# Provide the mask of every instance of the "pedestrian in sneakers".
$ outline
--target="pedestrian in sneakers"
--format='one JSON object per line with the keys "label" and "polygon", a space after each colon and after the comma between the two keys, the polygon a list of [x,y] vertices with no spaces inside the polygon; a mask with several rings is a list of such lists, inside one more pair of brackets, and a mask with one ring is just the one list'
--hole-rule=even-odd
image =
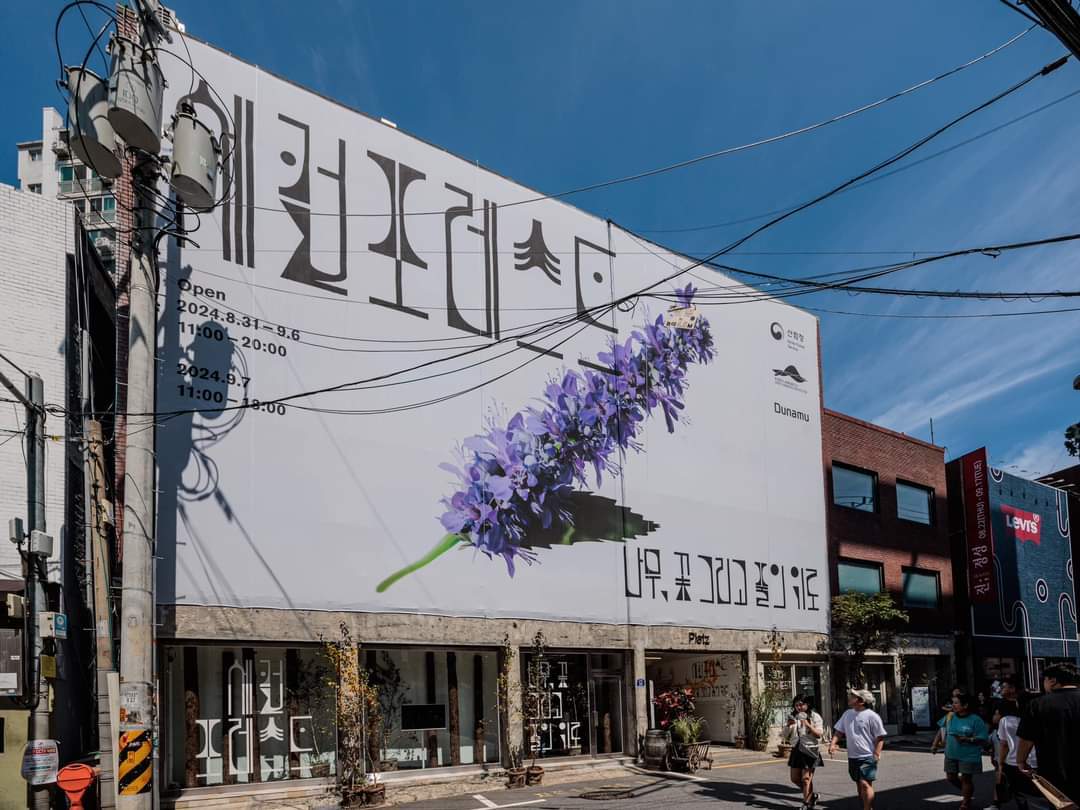
{"label": "pedestrian in sneakers", "polygon": [[816,768],[824,765],[820,753],[820,741],[823,734],[823,718],[809,706],[809,698],[801,695],[794,698],[792,711],[787,724],[788,733],[792,741],[791,753],[788,760],[791,782],[802,790],[803,796],[802,810],[808,810],[817,806],[818,794],[813,791],[813,781]]}
{"label": "pedestrian in sneakers", "polygon": [[[947,780],[961,790],[962,798],[959,810],[971,810],[974,787],[974,775],[982,772],[982,762],[983,750],[988,741],[989,729],[985,721],[975,712],[976,702],[967,692],[953,698],[953,712],[938,723],[943,730],[945,755],[944,768]],[[936,744],[931,751],[938,750]]]}
{"label": "pedestrian in sneakers", "polygon": [[1019,724],[1017,765],[1022,774],[1030,776],[1032,771],[1027,758],[1033,747],[1037,750],[1038,762],[1037,775],[1050,783],[1075,803],[1080,803],[1080,668],[1071,663],[1057,663],[1046,667],[1043,673],[1043,684],[1046,694],[1032,701]]}
{"label": "pedestrian in sneakers", "polygon": [[[1000,710],[1001,718],[998,725],[998,733],[1000,744],[998,760],[999,769],[995,791],[995,804],[986,810],[1000,810],[1010,798],[1015,802],[1019,810],[1027,810],[1030,797],[1040,796],[1029,777],[1020,772],[1017,757],[1019,742],[1017,733],[1020,722],[1021,710],[1017,701],[1021,695],[1015,677],[1008,675],[1001,685],[1003,698]],[[1025,764],[1028,769],[1038,768],[1036,754],[1034,750],[1029,754]]]}
{"label": "pedestrian in sneakers", "polygon": [[854,689],[848,691],[849,708],[834,726],[835,733],[829,747],[830,758],[836,752],[840,737],[846,741],[849,775],[856,784],[864,810],[873,810],[875,794],[873,784],[876,779],[878,765],[887,733],[880,717],[873,709],[874,697],[868,690]]}

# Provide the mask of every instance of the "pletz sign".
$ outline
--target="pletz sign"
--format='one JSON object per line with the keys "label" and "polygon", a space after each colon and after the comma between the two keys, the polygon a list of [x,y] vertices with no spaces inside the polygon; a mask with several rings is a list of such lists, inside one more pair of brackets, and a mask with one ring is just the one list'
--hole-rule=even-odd
{"label": "pletz sign", "polygon": [[36,740],[27,743],[24,750],[21,768],[21,775],[31,786],[37,786],[55,783],[59,763],[58,742],[54,740]]}

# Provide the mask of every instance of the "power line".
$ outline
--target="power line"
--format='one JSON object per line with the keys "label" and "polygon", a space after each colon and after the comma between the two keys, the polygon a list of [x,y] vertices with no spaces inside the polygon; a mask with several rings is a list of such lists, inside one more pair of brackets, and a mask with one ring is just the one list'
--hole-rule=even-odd
{"label": "power line", "polygon": [[7,363],[24,377],[29,378],[30,374],[23,369],[8,357],[2,352],[0,352],[0,359],[4,360]]}
{"label": "power line", "polygon": [[[892,170],[862,181],[846,189],[844,193],[882,181],[955,151],[1032,117],[1080,94],[1079,88],[1018,116],[938,151],[907,163]],[[665,234],[691,233],[718,229],[751,222],[792,210],[796,206],[788,206],[730,220],[703,225],[660,228],[637,228],[638,233]],[[895,251],[907,253],[911,251]]]}
{"label": "power line", "polygon": [[[594,312],[609,312],[615,307],[632,301],[731,251],[791,216],[828,199],[858,181],[894,164],[959,123],[1017,91],[1035,79],[1053,72],[1067,61],[1068,54],[1048,64],[985,101],[956,117],[900,152],[802,204],[795,209],[764,223],[730,244],[699,260],[632,293],[626,294],[609,302],[577,312],[570,320],[556,319],[552,324],[576,322],[590,317]],[[379,382],[485,350],[507,340],[501,337],[486,347],[476,347],[445,357],[433,359],[407,368],[362,379],[295,393],[261,401],[262,405],[275,404],[292,404],[295,400],[331,392],[345,390],[374,382]],[[162,412],[153,411],[126,415],[152,417],[198,413],[203,410],[216,413],[254,407],[249,403],[202,409],[196,408]],[[777,281],[788,281],[777,276]]]}
{"label": "power line", "polygon": [[[811,132],[858,115],[910,94],[956,74],[989,58],[1012,45],[1037,27],[1033,25],[990,50],[974,58],[930,78],[848,111],[808,125],[750,142],[722,149],[670,164],[615,178],[597,182],[550,194],[540,194],[532,197],[501,204],[501,209],[530,204],[546,200],[555,200],[583,193],[637,181],[770,144]],[[445,210],[432,211],[399,212],[393,216],[444,216]],[[387,218],[391,213],[346,212],[343,216],[365,218],[370,217]],[[242,206],[275,213],[286,213],[282,208],[257,205],[245,202]],[[304,211],[299,213],[311,216],[342,216],[341,212]],[[483,209],[473,208],[472,213]]]}
{"label": "power line", "polygon": [[851,311],[801,306],[802,309],[813,312],[851,316],[899,319],[939,319],[943,320],[952,319],[973,319],[1003,317],[1016,317],[1065,313],[1080,312],[1080,307],[1063,308],[1055,309],[997,312],[925,314],[903,313],[879,313]]}

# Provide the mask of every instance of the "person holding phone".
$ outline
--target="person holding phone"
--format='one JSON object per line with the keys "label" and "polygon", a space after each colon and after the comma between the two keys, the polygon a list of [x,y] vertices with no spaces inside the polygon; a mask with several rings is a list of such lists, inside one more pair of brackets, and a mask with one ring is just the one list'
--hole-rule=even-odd
{"label": "person holding phone", "polygon": [[[963,692],[953,697],[951,714],[939,721],[939,727],[943,730],[945,755],[944,768],[947,780],[954,786],[960,788],[962,795],[960,810],[970,810],[974,789],[974,775],[982,772],[982,762],[983,750],[989,739],[989,730],[985,721],[973,711],[974,701],[970,694]],[[936,751],[938,747],[936,741],[931,750]]]}
{"label": "person holding phone", "polygon": [[803,796],[802,810],[809,810],[817,806],[818,794],[814,792],[813,783],[815,769],[824,765],[820,752],[820,740],[824,733],[822,716],[811,709],[808,698],[801,695],[794,698],[792,711],[787,724],[788,734],[792,741],[792,747],[788,762],[791,782],[802,790]]}

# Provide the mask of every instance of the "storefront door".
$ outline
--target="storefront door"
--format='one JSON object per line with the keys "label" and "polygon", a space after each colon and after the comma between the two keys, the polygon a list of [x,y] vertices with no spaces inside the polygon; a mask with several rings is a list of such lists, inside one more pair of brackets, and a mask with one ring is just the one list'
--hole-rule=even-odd
{"label": "storefront door", "polygon": [[875,701],[875,709],[886,725],[896,723],[894,712],[889,700],[890,693],[894,690],[892,686],[892,667],[885,665],[865,665],[864,670],[866,681],[865,687],[873,694]]}
{"label": "storefront door", "polygon": [[591,717],[593,750],[599,754],[617,753],[622,751],[623,726],[623,680],[615,676],[600,675],[592,678],[590,682],[590,698],[592,709]]}

